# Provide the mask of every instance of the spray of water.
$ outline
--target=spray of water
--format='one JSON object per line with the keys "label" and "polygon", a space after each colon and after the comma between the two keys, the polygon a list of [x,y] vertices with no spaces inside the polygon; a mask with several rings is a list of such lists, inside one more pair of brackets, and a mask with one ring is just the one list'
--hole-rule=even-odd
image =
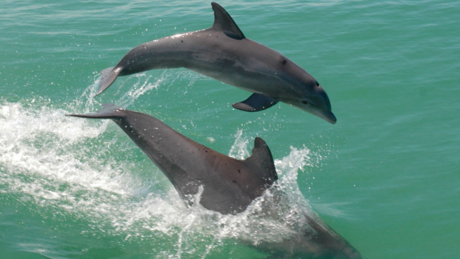
{"label": "spray of water", "polygon": [[[298,171],[312,165],[309,148],[292,148],[288,156],[274,161],[280,178],[275,187],[250,205],[246,211],[237,215],[224,215],[204,209],[197,201],[191,208],[186,208],[174,189],[160,171],[153,166],[149,167],[148,178],[138,173],[144,169],[132,160],[142,162],[145,158],[130,140],[108,120],[94,121],[71,118],[63,115],[74,112],[93,112],[101,106],[92,97],[96,87],[90,85],[78,99],[64,107],[53,107],[49,100],[37,99],[14,103],[0,100],[0,175],[0,193],[16,195],[20,201],[26,202],[55,215],[63,215],[87,222],[88,227],[81,232],[102,232],[108,235],[123,236],[125,241],[151,239],[169,239],[173,245],[156,252],[156,258],[188,258],[184,255],[197,254],[204,258],[226,244],[227,240],[237,240],[246,244],[257,244],[265,241],[276,242],[288,237],[301,222],[300,216],[310,212],[310,208],[300,191],[296,181]],[[134,88],[119,100],[125,107],[131,105],[134,100],[146,92],[158,87],[162,82],[169,81],[167,73],[152,83],[140,80]],[[238,159],[249,157],[249,139],[245,137],[243,131],[237,130],[229,155]],[[283,203],[290,206],[280,208],[274,216],[264,212],[267,203],[276,203],[276,191],[285,193]],[[280,217],[286,224],[280,224]],[[200,192],[195,198],[199,200]]]}

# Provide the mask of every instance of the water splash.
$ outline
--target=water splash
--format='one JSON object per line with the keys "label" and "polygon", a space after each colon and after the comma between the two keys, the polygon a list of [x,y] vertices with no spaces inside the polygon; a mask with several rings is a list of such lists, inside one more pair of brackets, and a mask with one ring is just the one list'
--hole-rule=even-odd
{"label": "water splash", "polygon": [[135,101],[137,99],[148,91],[155,89],[157,90],[161,83],[165,81],[166,75],[166,71],[164,71],[159,78],[154,81],[156,82],[150,83],[151,75],[147,76],[145,73],[139,74],[135,74],[134,77],[137,78],[137,82],[123,95],[117,103],[118,104],[123,107],[128,107],[132,105]]}
{"label": "water splash", "polygon": [[[134,74],[124,79],[118,79],[119,84],[115,84],[111,87],[117,88],[115,96],[122,96],[115,102],[120,106],[127,108],[131,106],[138,99],[146,94],[150,93],[153,90],[157,90],[160,88],[165,91],[169,91],[174,82],[178,80],[182,81],[186,77],[187,85],[179,91],[183,94],[187,94],[189,88],[193,86],[195,82],[203,77],[201,75],[185,69],[177,69],[175,70],[165,70],[156,76],[150,75],[152,74],[140,73]],[[97,77],[94,84],[90,89],[91,96],[94,96],[96,87],[99,83],[101,78]],[[87,96],[86,92],[84,95]]]}
{"label": "water splash", "polygon": [[238,130],[236,134],[235,135],[235,139],[234,143],[231,148],[229,154],[229,156],[234,158],[237,159],[244,159],[250,156],[250,154],[248,150],[247,151],[247,146],[249,142],[250,141],[244,138],[243,137],[243,130]]}
{"label": "water splash", "polygon": [[[293,233],[293,226],[300,221],[299,215],[310,212],[309,204],[300,192],[296,181],[298,171],[315,164],[310,158],[311,152],[308,148],[292,148],[288,156],[274,162],[280,178],[276,185],[277,189],[285,193],[284,202],[290,206],[268,217],[260,217],[267,203],[276,202],[273,189],[252,203],[246,211],[237,215],[224,215],[204,209],[197,201],[190,209],[186,207],[172,186],[158,169],[147,160],[148,169],[142,168],[144,156],[133,143],[108,120],[96,121],[71,118],[63,115],[75,112],[93,112],[101,106],[93,97],[96,87],[90,86],[74,101],[63,107],[54,107],[49,100],[26,100],[21,103],[11,103],[0,100],[0,177],[0,193],[15,195],[18,200],[56,217],[73,218],[87,223],[80,233],[90,236],[95,235],[121,236],[127,242],[163,240],[167,245],[156,252],[156,258],[187,258],[192,254],[204,258],[222,249],[249,244],[254,245],[264,241],[276,242],[288,237]],[[248,158],[251,141],[244,135],[242,130],[237,130],[229,155],[238,159]],[[161,82],[172,80],[166,76],[152,83],[142,83],[121,99],[129,105],[147,91],[157,87]],[[281,216],[286,224],[279,224]]]}

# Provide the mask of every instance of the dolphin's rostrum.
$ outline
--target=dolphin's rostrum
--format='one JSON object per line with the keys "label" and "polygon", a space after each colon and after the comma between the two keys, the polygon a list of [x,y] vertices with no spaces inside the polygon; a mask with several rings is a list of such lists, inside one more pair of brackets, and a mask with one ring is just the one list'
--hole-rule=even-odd
{"label": "dolphin's rostrum", "polygon": [[155,40],[139,45],[127,53],[116,66],[103,70],[97,96],[113,83],[118,76],[124,76],[153,69],[162,69],[183,67],[253,93],[247,100],[234,104],[233,107],[237,109],[250,112],[264,110],[274,105],[280,101],[301,109],[320,117],[331,123],[336,123],[336,118],[331,111],[330,101],[325,91],[315,79],[303,69],[283,55],[272,49],[246,38],[229,14],[219,5],[219,4],[212,2],[212,7],[214,11],[215,20],[211,28],[187,33],[179,34]]}
{"label": "dolphin's rostrum", "polygon": [[[201,191],[200,203],[204,208],[226,214],[236,214],[244,211],[257,198],[263,195],[268,188],[273,189],[275,199],[267,204],[262,215],[276,214],[276,208],[283,207],[283,193],[272,186],[278,178],[271,153],[265,141],[257,137],[250,157],[244,160],[238,160],[227,156],[202,145],[182,135],[154,117],[141,113],[106,104],[98,113],[82,114],[73,114],[69,116],[99,119],[111,119],[132,139],[161,171],[166,175],[182,198],[188,203],[193,202],[192,197]],[[269,253],[275,258],[341,258],[360,259],[360,254],[350,244],[315,215],[306,214],[301,217],[308,228],[302,231],[294,230],[295,234],[281,242],[265,242],[255,246],[256,248]],[[280,218],[281,223],[286,219]]]}

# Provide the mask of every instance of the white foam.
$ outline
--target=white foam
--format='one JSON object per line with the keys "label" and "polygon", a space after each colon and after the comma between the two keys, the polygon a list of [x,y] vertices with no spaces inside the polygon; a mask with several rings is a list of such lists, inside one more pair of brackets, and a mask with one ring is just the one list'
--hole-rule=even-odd
{"label": "white foam", "polygon": [[[159,258],[182,258],[186,254],[195,253],[204,258],[216,248],[223,245],[223,240],[230,239],[242,240],[254,244],[264,241],[278,242],[291,234],[301,215],[310,211],[309,205],[300,192],[297,182],[298,171],[315,164],[310,158],[311,152],[307,147],[297,148],[292,147],[289,155],[274,162],[280,177],[276,187],[285,194],[285,199],[289,206],[278,211],[274,217],[259,217],[266,203],[273,202],[274,197],[272,192],[268,192],[257,200],[244,212],[237,215],[224,215],[204,209],[197,201],[191,208],[186,208],[176,191],[159,170],[152,165],[152,179],[156,177],[161,180],[147,180],[139,175],[142,167],[132,163],[131,154],[142,154],[136,146],[127,138],[121,141],[122,132],[108,120],[89,120],[63,116],[76,111],[94,112],[101,106],[89,96],[94,96],[95,87],[92,86],[85,90],[80,98],[66,107],[53,107],[49,100],[29,100],[18,103],[0,102],[0,176],[0,193],[16,193],[18,197],[54,214],[71,216],[88,222],[88,228],[81,233],[90,232],[111,233],[115,235],[123,235],[126,240],[165,237],[172,240],[174,250],[168,250],[158,254]],[[253,141],[248,139],[239,129],[228,155],[242,160],[249,156]],[[153,83],[149,83],[149,77],[122,98],[127,106],[147,91],[156,88],[168,78],[162,77]],[[279,218],[283,218],[284,224],[280,224]],[[119,150],[124,150],[125,155],[120,154]]]}

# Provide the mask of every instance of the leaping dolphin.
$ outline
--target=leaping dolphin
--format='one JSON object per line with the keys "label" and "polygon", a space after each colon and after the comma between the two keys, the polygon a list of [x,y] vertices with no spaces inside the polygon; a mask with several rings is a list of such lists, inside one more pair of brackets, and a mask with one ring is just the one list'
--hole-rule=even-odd
{"label": "leaping dolphin", "polygon": [[211,2],[215,18],[212,28],[175,35],[155,40],[139,45],[127,53],[116,66],[103,70],[97,95],[109,87],[118,77],[155,69],[162,69],[183,67],[253,93],[249,98],[242,102],[233,104],[234,108],[250,112],[264,110],[274,105],[279,101],[289,104],[318,116],[333,124],[337,121],[331,110],[330,101],[326,93],[319,83],[310,74],[279,52],[246,38],[232,18],[219,4]]}
{"label": "leaping dolphin", "polygon": [[[193,199],[187,198],[195,195],[201,190],[200,203],[204,208],[226,214],[236,214],[245,210],[256,198],[261,196],[278,178],[271,152],[263,139],[256,137],[251,157],[244,160],[238,160],[227,156],[200,144],[180,134],[161,121],[149,115],[124,109],[113,105],[106,105],[96,113],[86,114],[73,114],[69,116],[98,119],[111,119],[132,139],[160,170],[164,173],[187,204],[194,203]],[[303,232],[293,228],[293,232],[299,232],[281,242],[275,243],[269,242],[256,245],[258,249],[268,252],[275,258],[310,258],[361,259],[360,254],[350,244],[315,215],[304,215],[303,220],[310,227]],[[273,202],[268,207],[275,207],[279,206]],[[282,199],[276,199],[273,201],[282,201]]]}

